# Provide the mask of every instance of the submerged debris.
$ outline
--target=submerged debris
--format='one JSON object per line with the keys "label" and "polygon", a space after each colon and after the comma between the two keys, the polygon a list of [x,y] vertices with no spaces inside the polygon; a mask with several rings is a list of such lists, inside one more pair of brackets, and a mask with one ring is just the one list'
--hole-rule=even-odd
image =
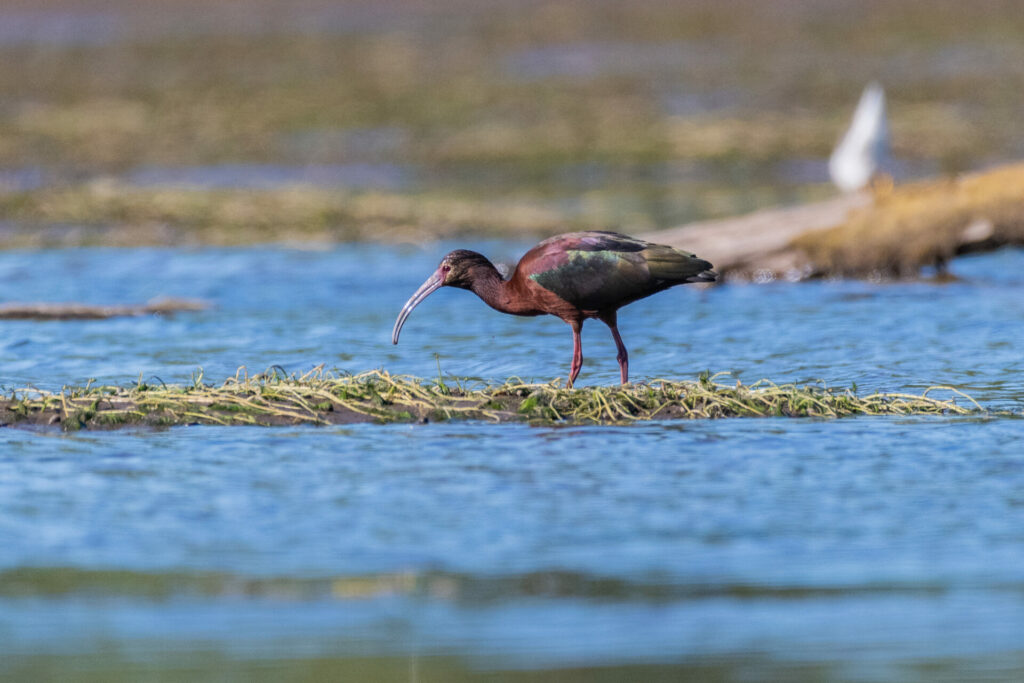
{"label": "submerged debris", "polygon": [[113,305],[107,306],[76,303],[8,303],[0,304],[0,320],[97,320],[118,317],[135,317],[147,315],[167,315],[179,312],[195,312],[210,309],[210,303],[201,300],[189,299],[159,298],[142,305]]}
{"label": "submerged debris", "polygon": [[[657,380],[622,386],[563,389],[557,380],[547,384],[525,383],[513,378],[498,386],[462,380],[427,380],[375,370],[354,375],[337,375],[317,368],[301,376],[273,373],[250,376],[242,371],[219,385],[206,384],[200,372],[190,385],[151,385],[140,380],[134,386],[65,387],[60,393],[18,388],[0,401],[0,424],[61,425],[64,429],[109,428],[126,425],[165,426],[195,424],[246,425],[341,424],[364,422],[417,422],[468,419],[502,422],[567,423],[623,423],[641,420],[694,419],[737,417],[803,417],[834,418],[855,415],[882,415],[973,414],[983,410],[972,398],[951,387],[932,387],[921,394],[885,393],[857,394],[855,390],[815,385],[777,385],[764,379],[751,385],[721,383],[721,375],[703,375],[696,381]],[[941,389],[947,398],[932,397],[934,391]]]}

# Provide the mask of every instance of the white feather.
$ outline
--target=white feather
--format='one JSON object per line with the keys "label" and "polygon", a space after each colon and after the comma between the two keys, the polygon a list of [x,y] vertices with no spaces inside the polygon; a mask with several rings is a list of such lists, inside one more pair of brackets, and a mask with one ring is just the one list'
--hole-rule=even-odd
{"label": "white feather", "polygon": [[862,189],[887,162],[889,150],[889,136],[884,89],[876,82],[872,82],[863,91],[850,126],[830,157],[828,170],[833,181],[844,193]]}

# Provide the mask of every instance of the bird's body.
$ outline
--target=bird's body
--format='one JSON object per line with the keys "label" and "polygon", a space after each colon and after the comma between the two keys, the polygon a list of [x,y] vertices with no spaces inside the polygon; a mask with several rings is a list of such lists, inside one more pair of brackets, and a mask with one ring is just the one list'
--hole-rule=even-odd
{"label": "bird's body", "polygon": [[714,281],[716,276],[710,263],[684,251],[611,232],[589,231],[562,234],[543,241],[523,255],[509,279],[504,280],[490,261],[476,252],[459,249],[448,254],[435,272],[408,301],[397,319],[393,333],[393,343],[397,343],[401,328],[412,309],[428,295],[442,286],[453,286],[471,290],[494,309],[507,313],[526,316],[552,314],[567,322],[573,329],[574,351],[568,386],[575,381],[582,363],[580,331],[585,318],[598,318],[610,327],[617,346],[622,383],[628,380],[628,355],[617,330],[616,313],[623,306],[678,284]]}

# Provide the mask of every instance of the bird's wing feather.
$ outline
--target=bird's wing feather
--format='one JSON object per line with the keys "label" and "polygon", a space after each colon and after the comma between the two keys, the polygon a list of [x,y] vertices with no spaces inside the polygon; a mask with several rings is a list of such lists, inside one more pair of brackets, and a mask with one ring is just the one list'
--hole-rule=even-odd
{"label": "bird's wing feather", "polygon": [[694,254],[662,245],[652,245],[642,252],[651,276],[657,279],[680,283],[698,281],[714,280],[714,275],[707,276],[703,275],[712,269],[712,265],[708,261],[698,258]]}
{"label": "bird's wing feather", "polygon": [[529,272],[523,274],[566,301],[586,310],[600,310],[615,308],[678,283],[714,280],[714,275],[702,275],[711,269],[710,264],[686,252],[617,234],[592,231],[560,236],[542,243],[530,255]]}

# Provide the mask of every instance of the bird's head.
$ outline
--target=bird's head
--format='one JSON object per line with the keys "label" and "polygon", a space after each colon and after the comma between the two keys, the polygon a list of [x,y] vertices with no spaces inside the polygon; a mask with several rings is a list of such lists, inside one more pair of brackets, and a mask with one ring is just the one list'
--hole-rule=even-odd
{"label": "bird's head", "polygon": [[479,276],[475,274],[478,269],[483,268],[493,270],[494,266],[488,259],[479,253],[463,249],[459,249],[451,252],[444,257],[438,267],[436,274],[440,274],[442,278],[441,286],[450,286],[465,289],[470,289],[473,281]]}
{"label": "bird's head", "polygon": [[468,250],[458,249],[449,253],[444,257],[436,270],[416,291],[403,307],[393,328],[392,343],[397,344],[402,326],[414,308],[433,292],[445,285],[469,290],[477,277],[478,269],[483,268],[495,271],[494,267],[488,259],[479,253]]}

